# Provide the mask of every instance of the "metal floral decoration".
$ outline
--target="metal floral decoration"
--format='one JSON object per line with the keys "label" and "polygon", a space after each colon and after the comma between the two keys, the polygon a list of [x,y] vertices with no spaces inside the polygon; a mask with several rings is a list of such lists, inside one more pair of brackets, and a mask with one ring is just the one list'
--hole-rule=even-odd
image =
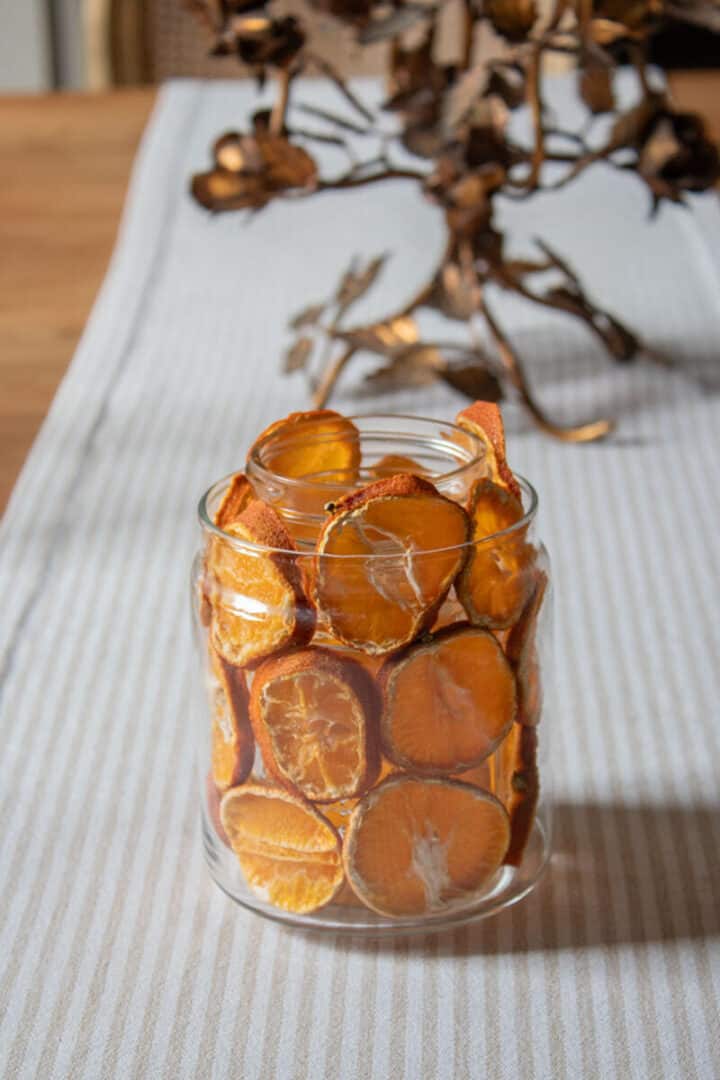
{"label": "metal floral decoration", "polygon": [[[400,309],[371,325],[348,324],[350,308],[373,286],[386,260],[383,254],[363,266],[354,259],[331,296],[299,313],[290,323],[295,338],[284,359],[285,372],[306,371],[316,409],[328,402],[340,374],[360,352],[375,354],[383,364],[367,378],[379,389],[424,385],[440,378],[471,398],[500,399],[509,384],[544,432],[570,442],[590,441],[609,433],[611,419],[566,427],[550,418],[533,395],[523,362],[493,306],[485,286],[492,285],[582,321],[618,363],[649,354],[633,332],[593,300],[564,256],[542,241],[527,259],[511,257],[494,219],[497,198],[526,199],[538,192],[562,188],[599,161],[630,174],[647,188],[652,213],[664,201],[683,203],[686,193],[707,190],[720,178],[720,157],[699,115],[676,110],[666,92],[653,84],[646,65],[649,40],[671,20],[683,20],[720,32],[719,0],[556,0],[552,12],[541,17],[534,0],[464,0],[455,64],[439,64],[434,47],[444,1],[311,0],[311,6],[349,25],[360,45],[389,41],[388,95],[382,109],[398,118],[397,133],[390,138],[381,128],[377,113],[357,96],[338,70],[314,52],[308,31],[295,16],[276,13],[272,0],[195,0],[190,4],[214,36],[213,54],[232,55],[262,83],[272,76],[278,89],[272,109],[255,112],[250,130],[226,132],[213,144],[213,168],[192,178],[191,190],[197,201],[212,212],[260,210],[274,198],[306,196],[397,180],[416,182],[444,216],[448,236],[445,250],[429,281]],[[576,65],[579,93],[590,117],[613,113],[608,139],[598,148],[589,146],[586,135],[554,127],[543,97],[545,57],[555,53],[570,55]],[[331,80],[348,107],[346,116],[300,103],[293,115],[306,115],[309,127],[290,126],[287,111],[296,78],[310,72]],[[422,339],[415,314],[426,307],[468,326],[467,345]],[[640,101],[626,112],[616,111],[612,74],[621,61],[634,66],[640,90]],[[503,57],[480,65],[472,62],[476,30],[485,21],[507,44]],[[335,145],[347,155],[347,169],[335,177],[323,176],[308,147],[315,142]],[[526,103],[532,119],[532,143],[526,147],[513,140],[508,129],[509,114]],[[351,136],[372,134],[380,138],[381,153],[370,160],[357,161]],[[398,143],[418,159],[415,168],[393,162],[393,152]],[[487,351],[476,330],[483,319],[495,351]],[[548,180],[547,162],[558,166]]]}

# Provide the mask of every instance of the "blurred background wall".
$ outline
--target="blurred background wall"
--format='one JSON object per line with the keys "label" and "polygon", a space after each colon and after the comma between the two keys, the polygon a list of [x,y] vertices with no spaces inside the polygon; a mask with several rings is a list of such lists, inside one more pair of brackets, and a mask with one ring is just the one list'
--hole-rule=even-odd
{"label": "blurred background wall", "polygon": [[[116,85],[158,82],[173,76],[236,77],[242,72],[232,58],[208,59],[208,38],[186,7],[185,0],[0,0],[0,92],[22,92],[54,89],[101,89]],[[309,9],[304,0],[275,0],[274,9],[299,14],[314,26],[314,50],[339,64],[347,74],[380,73],[384,68],[384,45],[359,50],[347,28]],[[717,37],[684,27],[672,31],[657,43],[657,58],[666,66],[720,66],[720,47]],[[443,42],[454,40],[453,25],[460,15],[463,0],[442,0],[444,8],[438,52],[443,60],[452,60]],[[502,44],[485,24],[479,28],[476,43],[476,58],[487,58],[502,51]],[[551,0],[537,0],[541,8]]]}
{"label": "blurred background wall", "polygon": [[47,3],[43,0],[0,0],[0,25],[3,29],[0,35],[0,89],[7,90],[30,91],[47,88],[52,82],[50,38]]}

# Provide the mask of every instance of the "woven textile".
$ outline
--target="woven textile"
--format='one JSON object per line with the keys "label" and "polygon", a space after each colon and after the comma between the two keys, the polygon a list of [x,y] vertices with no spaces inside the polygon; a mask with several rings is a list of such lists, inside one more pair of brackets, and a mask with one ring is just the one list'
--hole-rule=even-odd
{"label": "woven textile", "polygon": [[[270,206],[249,223],[242,216],[208,217],[186,198],[187,176],[204,165],[212,136],[240,122],[255,102],[249,86],[187,82],[165,88],[142,145],[116,254],[86,332],[18,482],[0,531],[0,722],[1,726],[0,1071],[5,1078],[378,1078],[710,1078],[720,1074],[720,936],[719,513],[720,401],[718,384],[720,211],[711,197],[696,199],[692,212],[669,206],[650,224],[642,186],[602,166],[565,193],[506,210],[518,237],[542,234],[582,270],[592,291],[678,366],[614,366],[573,320],[505,300],[502,308],[544,403],[561,417],[615,414],[619,430],[607,444],[569,449],[540,436],[509,407],[510,461],[539,487],[543,534],[555,562],[556,688],[552,725],[556,814],[555,856],[543,882],[527,901],[494,919],[436,938],[376,943],[296,935],[241,911],[210,882],[202,859],[189,697],[194,670],[187,608],[196,498],[211,481],[238,466],[253,432],[306,401],[300,378],[279,376],[287,314],[328,293],[353,252],[398,251],[357,318],[386,311],[417,287],[443,245],[437,214],[405,183]],[[394,410],[452,417],[460,400],[439,386],[383,402]],[[351,369],[337,400],[342,409],[363,411]],[[308,84],[303,99],[334,106],[327,90]]]}

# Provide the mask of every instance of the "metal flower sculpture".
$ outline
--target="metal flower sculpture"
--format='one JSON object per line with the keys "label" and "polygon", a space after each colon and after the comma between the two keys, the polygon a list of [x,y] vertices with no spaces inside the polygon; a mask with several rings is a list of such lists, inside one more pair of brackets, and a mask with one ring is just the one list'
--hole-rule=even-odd
{"label": "metal flower sculpture", "polygon": [[[488,297],[488,284],[581,320],[619,363],[648,353],[630,329],[593,301],[563,256],[540,240],[531,258],[511,258],[495,220],[496,198],[526,199],[539,191],[563,187],[600,160],[634,177],[647,188],[652,213],[664,200],[683,203],[686,193],[707,190],[720,179],[720,156],[699,116],[676,110],[665,92],[653,85],[645,64],[650,38],[671,20],[684,20],[720,32],[720,0],[557,0],[551,13],[541,16],[533,0],[464,0],[455,64],[438,63],[435,46],[444,0],[311,0],[313,7],[348,25],[361,45],[389,41],[388,95],[382,110],[397,117],[397,133],[389,138],[374,111],[359,99],[336,68],[313,52],[311,36],[295,17],[276,13],[271,0],[195,0],[190,4],[213,34],[213,54],[231,54],[262,83],[271,75],[278,87],[274,106],[254,114],[251,131],[225,133],[214,144],[212,169],[192,177],[192,195],[209,211],[260,210],[273,198],[305,196],[392,180],[415,181],[443,215],[448,236],[444,253],[427,284],[399,310],[370,325],[348,325],[348,312],[381,273],[386,256],[347,269],[333,295],[298,314],[290,324],[295,337],[284,359],[285,372],[306,371],[317,408],[328,402],[339,376],[357,354],[370,352],[383,362],[368,378],[377,389],[423,385],[441,379],[472,398],[500,398],[510,385],[538,425],[550,435],[573,443],[601,438],[613,427],[609,418],[567,427],[549,417],[533,395],[523,362]],[[590,115],[614,115],[604,146],[590,146],[583,135],[551,126],[543,95],[545,58],[554,53],[570,54],[576,66],[579,94]],[[312,130],[288,124],[288,106],[295,78],[310,71],[334,82],[354,119],[305,105],[298,109],[312,121]],[[468,345],[422,339],[415,314],[427,307],[468,325]],[[616,111],[612,74],[620,62],[633,65],[641,92],[639,103],[624,113]],[[475,35],[480,24],[487,21],[507,45],[502,58],[477,66],[473,61]],[[339,176],[323,177],[309,149],[313,142],[334,144],[346,153],[348,165]],[[507,127],[511,112],[526,103],[532,119],[532,141],[527,147],[514,141]],[[383,149],[369,161],[357,161],[350,139],[353,134],[376,134]],[[393,145],[400,145],[418,159],[416,168],[393,163]],[[479,343],[476,320],[484,320],[493,351]]]}

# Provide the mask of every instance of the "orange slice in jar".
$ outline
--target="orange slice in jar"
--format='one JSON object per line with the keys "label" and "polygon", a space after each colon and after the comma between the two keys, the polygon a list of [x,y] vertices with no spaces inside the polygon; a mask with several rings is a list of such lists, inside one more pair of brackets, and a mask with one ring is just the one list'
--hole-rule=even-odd
{"label": "orange slice in jar", "polygon": [[[361,457],[359,433],[353,422],[331,409],[293,413],[267,427],[252,445],[248,457],[248,470],[255,479],[259,493],[277,507],[288,529],[296,541],[306,546],[314,546],[324,517],[324,507],[327,502],[337,498],[356,483]],[[266,477],[259,469],[268,470],[271,475]]]}
{"label": "orange slice in jar", "polygon": [[223,827],[220,817],[220,811],[221,795],[213,779],[212,772],[207,773],[205,789],[206,793],[206,804],[209,817],[215,831],[220,840],[227,846],[230,847],[230,841]]}
{"label": "orange slice in jar", "polygon": [[282,910],[299,914],[312,912],[330,902],[343,885],[343,873],[340,838],[329,822],[305,800],[284,789],[262,784],[254,784],[231,789],[223,797],[220,810],[222,824],[249,886],[259,898]]}
{"label": "orange slice in jar", "polygon": [[285,418],[270,424],[256,439],[249,452],[248,460],[255,455],[267,470],[287,478],[314,478],[326,483],[352,483],[360,463],[361,455],[358,429],[350,420],[333,410],[312,410],[292,413]]}
{"label": "orange slice in jar", "polygon": [[279,782],[314,802],[331,803],[357,796],[375,780],[379,769],[377,726],[379,702],[375,684],[365,669],[354,661],[334,654],[328,650],[315,647],[304,649],[265,662],[255,673],[250,700],[251,720],[267,771]]}
{"label": "orange slice in jar", "polygon": [[523,517],[524,511],[521,502],[506,490],[490,480],[482,479],[473,488],[468,509],[472,525],[471,545],[467,560],[456,582],[456,593],[472,624],[492,629],[505,629],[518,620],[532,587],[531,567],[535,550],[527,543],[525,526],[500,536],[505,530],[511,530]]}
{"label": "orange slice in jar", "polygon": [[492,792],[492,774],[490,760],[492,759],[487,759],[476,766],[470,769],[456,775],[450,778],[461,780],[465,783],[477,786],[489,792]]}
{"label": "orange slice in jar", "polygon": [[462,506],[440,495],[429,481],[406,473],[376,481],[343,497],[334,507],[319,537],[312,575],[312,594],[330,633],[341,642],[376,656],[407,644],[431,624],[465,558],[470,523]]}
{"label": "orange slice in jar", "polygon": [[212,710],[211,729],[211,774],[216,787],[221,792],[244,781],[252,769],[255,752],[254,740],[249,720],[248,705],[249,698],[245,676],[242,670],[231,666],[211,648],[211,663],[214,679],[211,701]]}
{"label": "orange slice in jar", "polygon": [[244,511],[256,497],[253,488],[244,473],[239,472],[232,477],[224,493],[215,515],[215,523],[219,528],[224,529],[239,518]]}
{"label": "orange slice in jar", "polygon": [[489,632],[462,624],[441,631],[429,641],[412,645],[387,661],[378,677],[384,694],[380,736],[384,754],[402,768],[414,773],[433,776],[460,772],[478,765],[490,755],[510,730],[516,711],[515,677],[501,647]]}
{"label": "orange slice in jar", "polygon": [[[221,657],[236,666],[251,666],[268,656],[291,646],[306,644],[314,631],[314,612],[303,591],[294,544],[276,512],[260,500],[255,500],[224,531],[229,539],[217,536],[211,537],[208,562],[212,585],[211,641]],[[240,543],[233,547],[232,538]]]}
{"label": "orange slice in jar", "polygon": [[490,884],[505,858],[511,834],[507,812],[493,795],[477,787],[455,780],[427,779],[397,775],[387,779],[364,796],[353,813],[342,850],[346,875],[355,893],[372,910],[391,917],[439,915],[476,899]]}
{"label": "orange slice in jar", "polygon": [[210,626],[212,615],[212,605],[210,597],[210,586],[208,578],[207,559],[207,555],[203,559],[198,580],[196,586],[195,593],[197,617],[201,627],[206,628]]}
{"label": "orange slice in jar", "polygon": [[511,836],[505,860],[506,865],[520,866],[534,822],[540,787],[537,759],[538,736],[535,728],[516,723],[491,760],[492,790],[505,807],[509,815]]}
{"label": "orange slice in jar", "polygon": [[[342,836],[349,825],[351,815],[358,803],[359,797],[342,799],[332,803],[321,804],[321,809],[324,816],[329,820]],[[372,784],[377,784],[388,776],[399,772],[396,766],[381,756],[379,770]]]}
{"label": "orange slice in jar", "polygon": [[537,646],[537,636],[539,617],[548,586],[548,575],[541,571],[538,575],[534,590],[519,620],[509,632],[506,647],[507,656],[515,667],[518,690],[518,719],[521,723],[532,726],[539,722],[542,709],[542,691],[541,672]]}
{"label": "orange slice in jar", "polygon": [[390,477],[402,473],[407,473],[417,476],[426,476],[427,470],[411,458],[397,454],[387,454],[367,469],[368,474],[375,479]]}
{"label": "orange slice in jar", "polygon": [[520,501],[521,497],[520,488],[507,462],[506,455],[504,423],[499,406],[495,402],[476,401],[456,415],[456,424],[479,438],[485,446],[489,478],[507,490]]}

